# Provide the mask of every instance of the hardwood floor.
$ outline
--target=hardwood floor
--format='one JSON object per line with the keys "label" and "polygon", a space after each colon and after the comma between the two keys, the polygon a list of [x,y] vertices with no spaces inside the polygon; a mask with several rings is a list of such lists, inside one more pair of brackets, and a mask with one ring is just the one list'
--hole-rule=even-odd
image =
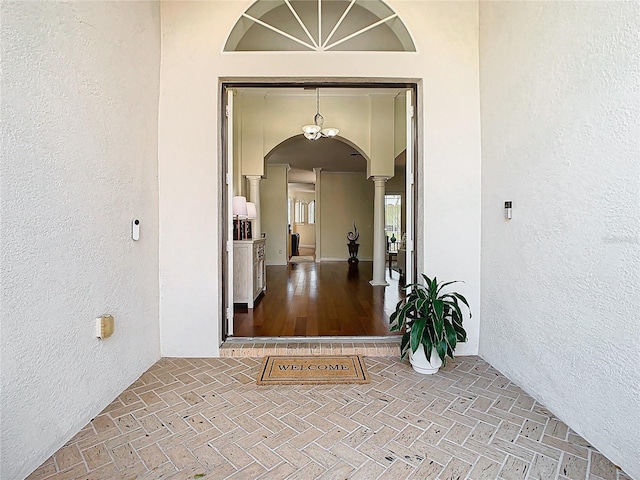
{"label": "hardwood floor", "polygon": [[373,287],[369,283],[372,277],[372,262],[361,262],[352,268],[345,262],[307,262],[283,266],[267,266],[267,290],[252,310],[236,305],[234,315],[234,337],[316,336],[389,336],[389,317],[403,293],[398,284],[398,273],[393,271],[393,279],[387,274],[388,287]]}

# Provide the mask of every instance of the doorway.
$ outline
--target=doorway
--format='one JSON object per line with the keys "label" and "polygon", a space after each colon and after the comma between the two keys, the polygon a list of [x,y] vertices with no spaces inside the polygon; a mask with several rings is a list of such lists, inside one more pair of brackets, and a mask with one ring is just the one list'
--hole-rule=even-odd
{"label": "doorway", "polygon": [[[393,145],[405,142],[403,151],[393,153],[392,164],[385,174],[389,193],[403,196],[405,202],[400,202],[403,237],[394,248],[402,250],[406,264],[405,280],[415,279],[416,263],[413,246],[415,228],[413,210],[416,199],[416,119],[414,115],[417,89],[416,83],[381,84],[377,83],[315,82],[311,80],[290,83],[240,82],[222,82],[224,114],[223,141],[226,207],[222,219],[227,228],[227,254],[223,257],[225,313],[222,336],[380,336],[388,334],[388,317],[398,299],[400,274],[397,257],[386,275],[388,286],[369,286],[373,266],[371,244],[373,218],[357,226],[365,235],[357,269],[348,268],[345,241],[346,230],[337,235],[328,220],[337,208],[327,200],[339,195],[342,199],[341,208],[352,208],[349,196],[361,198],[360,189],[344,184],[349,175],[359,179],[363,193],[369,187],[373,196],[373,183],[370,178],[380,167],[371,164],[368,147],[346,122],[348,115],[338,111],[336,104],[367,106],[386,96],[393,98],[386,125],[393,125]],[[266,240],[266,290],[258,293],[254,304],[234,302],[233,291],[238,278],[233,256],[232,196],[246,196],[250,202],[255,194],[248,180],[259,181],[260,228],[254,232]],[[321,110],[327,124],[343,127],[344,137],[322,139],[314,142],[304,138],[300,127]],[[308,235],[302,243],[306,247],[313,246],[314,259],[310,262],[291,262],[291,234],[312,231],[315,243],[311,244]],[[239,140],[256,122],[255,116],[242,108],[254,104],[268,120],[261,139]],[[373,308],[351,309],[328,286],[342,285],[340,292],[352,292],[347,298]],[[295,199],[290,196],[289,184],[313,186],[313,197]],[[339,145],[343,155],[326,154],[328,162],[318,160],[317,150],[332,150]],[[263,315],[251,329],[246,329],[246,318]],[[272,128],[282,130],[280,139],[267,138]],[[358,320],[349,325],[340,319],[340,312]],[[372,119],[370,105],[366,110],[369,124],[380,123],[379,118]],[[317,110],[313,97],[319,87],[321,103]],[[274,200],[272,183],[284,194]],[[242,157],[253,154],[253,164],[246,166]],[[274,310],[276,304],[281,307],[276,321]],[[385,267],[388,258],[385,233]],[[373,215],[374,206],[371,200],[368,207]],[[343,190],[334,190],[342,182]],[[280,218],[279,222],[269,217],[274,215]],[[364,292],[366,298],[357,298]]]}

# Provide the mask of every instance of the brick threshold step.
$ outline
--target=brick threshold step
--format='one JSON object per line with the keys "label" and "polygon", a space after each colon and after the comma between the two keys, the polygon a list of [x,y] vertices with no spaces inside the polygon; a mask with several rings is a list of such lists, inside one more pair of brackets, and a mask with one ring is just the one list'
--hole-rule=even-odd
{"label": "brick threshold step", "polygon": [[230,337],[223,344],[220,349],[220,357],[261,357],[269,355],[302,355],[309,356],[339,354],[344,355],[355,354],[374,357],[391,357],[399,355],[400,335],[391,337],[304,337],[300,338],[292,337]]}

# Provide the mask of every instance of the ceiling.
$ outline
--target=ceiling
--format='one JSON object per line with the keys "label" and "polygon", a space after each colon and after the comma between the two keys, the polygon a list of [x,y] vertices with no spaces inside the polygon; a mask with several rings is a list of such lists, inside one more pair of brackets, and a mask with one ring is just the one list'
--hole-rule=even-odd
{"label": "ceiling", "polygon": [[345,87],[344,85],[318,84],[302,83],[298,85],[258,84],[252,85],[248,84],[234,85],[233,88],[238,95],[247,96],[278,97],[278,96],[291,97],[301,96],[310,97],[316,97],[316,88],[320,88],[320,96],[329,95],[333,97],[355,97],[389,95],[394,97],[405,92],[407,87],[389,86],[372,84],[371,86],[363,85],[355,85],[351,87]]}
{"label": "ceiling", "polygon": [[[337,138],[322,138],[313,141],[306,139],[302,134],[288,139],[271,152],[267,159],[267,164],[289,164],[292,168],[288,175],[291,182],[306,183],[315,183],[315,176],[312,168],[321,168],[325,171],[340,172],[366,172],[366,159],[352,147]],[[305,177],[303,172],[308,172]]]}

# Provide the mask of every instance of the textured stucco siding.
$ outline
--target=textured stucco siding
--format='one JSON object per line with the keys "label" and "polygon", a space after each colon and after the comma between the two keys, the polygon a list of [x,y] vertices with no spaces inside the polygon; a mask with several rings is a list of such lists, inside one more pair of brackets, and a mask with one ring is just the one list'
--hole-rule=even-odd
{"label": "textured stucco siding", "polygon": [[[2,288],[1,321],[2,360],[1,427],[1,479],[20,479],[30,473],[159,358],[157,126],[159,70],[159,5],[140,2],[3,2],[1,7],[2,101],[1,229],[0,267]],[[107,312],[115,315],[115,335],[100,341],[94,335],[95,317]],[[141,220],[141,239],[136,243],[131,240],[131,219]]]}
{"label": "textured stucco siding", "polygon": [[[636,479],[640,477],[640,320],[640,51],[640,2],[480,2],[480,44],[482,139],[482,319],[479,354],[532,395]],[[503,203],[513,200],[513,220],[504,220]]]}

